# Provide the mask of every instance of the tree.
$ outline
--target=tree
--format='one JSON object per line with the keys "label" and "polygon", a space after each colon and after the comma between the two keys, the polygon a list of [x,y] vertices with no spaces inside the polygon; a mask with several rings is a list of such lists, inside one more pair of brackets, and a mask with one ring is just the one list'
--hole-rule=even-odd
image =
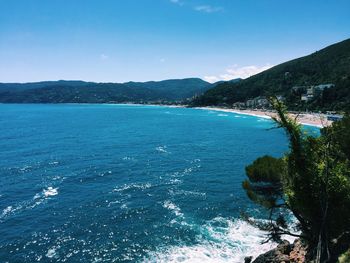
{"label": "tree", "polygon": [[[322,130],[321,135],[317,137],[305,134],[302,128],[295,120],[288,116],[286,107],[276,99],[272,97],[271,104],[277,112],[277,116],[274,120],[280,128],[284,129],[288,137],[290,150],[283,158],[279,159],[266,156],[258,159],[246,168],[248,179],[243,182],[243,187],[251,200],[268,209],[270,213],[269,220],[265,222],[260,222],[246,217],[249,222],[262,229],[268,231],[268,239],[279,240],[283,234],[299,237],[308,245],[308,258],[317,262],[335,262],[339,255],[350,247],[350,161],[349,156],[350,142],[349,138],[350,122],[350,116],[345,116],[342,121]],[[291,227],[287,217],[291,213],[297,221],[296,227]]]}

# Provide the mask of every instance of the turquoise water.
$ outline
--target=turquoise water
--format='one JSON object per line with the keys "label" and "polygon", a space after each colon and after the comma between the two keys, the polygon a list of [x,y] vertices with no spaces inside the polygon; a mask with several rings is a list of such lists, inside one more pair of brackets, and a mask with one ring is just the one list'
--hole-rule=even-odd
{"label": "turquoise water", "polygon": [[271,245],[258,246],[264,235],[240,220],[239,215],[242,210],[248,210],[258,218],[264,216],[264,212],[250,203],[241,187],[241,182],[245,179],[244,167],[262,154],[281,156],[287,149],[287,142],[283,130],[271,129],[271,121],[255,117],[204,110],[150,106],[110,105],[0,105],[0,262],[197,262],[241,262],[245,255],[256,255]]}

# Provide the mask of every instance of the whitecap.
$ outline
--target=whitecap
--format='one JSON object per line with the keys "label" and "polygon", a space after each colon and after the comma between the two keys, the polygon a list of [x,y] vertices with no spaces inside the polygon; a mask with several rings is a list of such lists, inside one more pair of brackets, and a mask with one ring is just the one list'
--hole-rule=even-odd
{"label": "whitecap", "polygon": [[25,166],[21,168],[20,167],[20,171],[24,172],[30,170],[28,169],[33,168],[29,165],[27,165]]}
{"label": "whitecap", "polygon": [[38,199],[42,197],[42,195],[38,193],[34,195],[36,196],[33,197],[34,201],[36,199]]}
{"label": "whitecap", "polygon": [[161,153],[169,153],[166,149],[168,148],[165,146],[158,146],[157,148],[156,146],[156,151],[160,152]]}
{"label": "whitecap", "polygon": [[183,190],[179,190],[173,193],[176,195],[180,195],[189,196],[187,195],[194,196],[204,198],[206,197],[206,193],[205,192],[191,191]]}
{"label": "whitecap", "polygon": [[132,157],[126,156],[122,158],[122,160],[126,161],[130,161],[135,159]]}
{"label": "whitecap", "polygon": [[217,116],[222,117],[226,117],[230,115],[225,114],[218,114]]}
{"label": "whitecap", "polygon": [[2,213],[1,217],[3,217],[12,212],[10,211],[13,211],[13,207],[11,206],[9,206],[5,208]]}
{"label": "whitecap", "polygon": [[181,184],[183,181],[179,179],[175,178],[176,179],[171,179],[170,182],[172,184]]}
{"label": "whitecap", "polygon": [[183,217],[183,213],[182,213],[180,208],[170,201],[168,200],[163,203],[163,207],[173,212],[176,216]]}
{"label": "whitecap", "polygon": [[[158,248],[157,250],[149,253],[143,260],[145,262],[196,262],[200,263],[211,262],[215,263],[226,262],[244,262],[244,258],[247,256],[253,256],[253,258],[275,247],[276,243],[270,242],[262,244],[266,237],[264,232],[250,225],[246,222],[242,220],[232,220],[218,217],[199,227],[199,233],[197,237],[198,244],[190,245],[181,244],[173,246],[163,247]],[[172,206],[170,202],[167,206],[168,207],[176,210],[176,206]]]}
{"label": "whitecap", "polygon": [[125,184],[122,186],[117,187],[112,190],[115,192],[120,192],[131,189],[139,189],[144,190],[149,188],[153,186],[149,183],[141,184],[133,183],[131,184]]}
{"label": "whitecap", "polygon": [[43,190],[43,193],[45,197],[47,197],[54,196],[58,194],[58,188],[54,188],[50,186],[51,187],[47,187],[49,188]]}
{"label": "whitecap", "polygon": [[46,257],[50,258],[54,258],[52,257],[56,256],[56,247],[53,247],[49,249],[48,250],[46,254]]}

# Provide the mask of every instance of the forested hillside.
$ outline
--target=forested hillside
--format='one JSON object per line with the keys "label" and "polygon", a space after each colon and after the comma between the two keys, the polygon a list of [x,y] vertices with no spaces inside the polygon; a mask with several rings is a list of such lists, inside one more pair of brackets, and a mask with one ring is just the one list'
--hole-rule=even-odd
{"label": "forested hillside", "polygon": [[139,82],[115,83],[99,83],[79,81],[51,81],[32,83],[0,83],[0,102],[5,103],[109,103],[118,103],[127,102],[136,103],[165,102],[172,103],[182,101],[200,95],[213,85],[198,78],[189,78],[187,79],[178,79],[161,81]]}
{"label": "forested hillside", "polygon": [[[207,91],[204,95],[197,98],[193,101],[193,105],[197,106],[212,105],[223,105],[230,106],[236,102],[245,102],[246,100],[260,96],[275,95],[284,95],[289,108],[298,109],[329,110],[333,109],[340,110],[345,107],[349,108],[350,100],[350,39],[349,39],[327,47],[310,55],[283,63],[261,73],[236,83],[231,83],[227,82],[218,84],[213,88]],[[300,100],[302,90],[296,91],[292,87],[306,87],[314,85],[329,84],[334,84],[334,87],[324,90],[324,93],[305,103]]]}

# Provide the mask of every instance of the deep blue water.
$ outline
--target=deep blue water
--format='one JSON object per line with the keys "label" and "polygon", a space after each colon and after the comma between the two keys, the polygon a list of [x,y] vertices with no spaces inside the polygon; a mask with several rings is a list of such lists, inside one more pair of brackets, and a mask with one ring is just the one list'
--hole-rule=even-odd
{"label": "deep blue water", "polygon": [[248,210],[257,217],[263,216],[262,211],[251,204],[241,188],[241,183],[245,178],[244,167],[263,154],[281,156],[288,148],[286,138],[282,130],[267,130],[273,125],[269,120],[241,115],[203,110],[149,106],[107,105],[0,105],[0,262],[140,262],[197,261],[222,261],[239,262],[245,254],[253,254],[262,238],[261,234],[240,220],[239,215],[242,210]]}

